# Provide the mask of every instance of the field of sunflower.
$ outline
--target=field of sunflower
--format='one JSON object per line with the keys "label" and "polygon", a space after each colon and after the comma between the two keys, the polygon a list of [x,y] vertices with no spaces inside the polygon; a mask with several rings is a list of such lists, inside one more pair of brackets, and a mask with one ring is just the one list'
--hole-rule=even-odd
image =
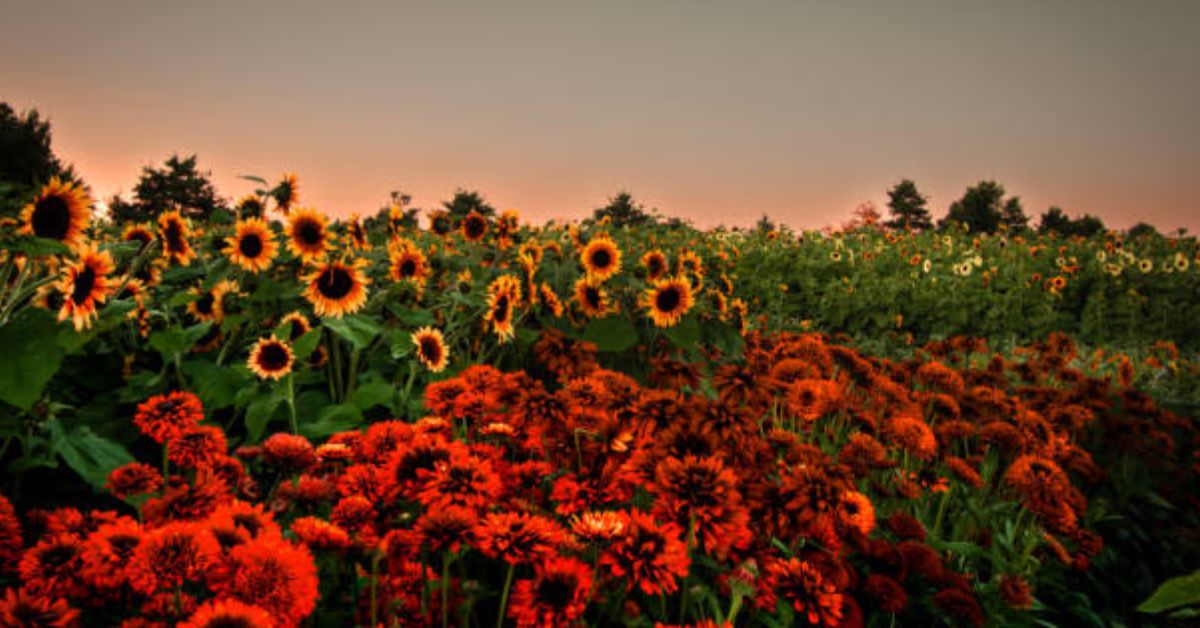
{"label": "field of sunflower", "polygon": [[292,176],[201,222],[167,207],[151,223],[113,224],[94,216],[85,190],[55,179],[0,219],[0,626],[478,626],[1103,625],[1183,621],[1200,606],[1198,587],[1170,579],[1200,567],[1200,437],[1194,417],[1200,396],[1200,248],[1194,238],[971,236],[952,232],[912,234],[865,228],[840,233],[708,230],[655,224],[628,229],[594,221],[528,226],[515,214],[432,212],[420,226],[400,205],[376,221],[334,220],[297,202],[297,182]]}

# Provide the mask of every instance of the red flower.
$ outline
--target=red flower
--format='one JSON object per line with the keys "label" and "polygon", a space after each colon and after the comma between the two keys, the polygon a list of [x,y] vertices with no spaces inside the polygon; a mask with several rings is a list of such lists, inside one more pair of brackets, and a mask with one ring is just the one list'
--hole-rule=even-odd
{"label": "red flower", "polygon": [[129,561],[129,583],[138,591],[148,595],[182,586],[186,582],[203,580],[218,558],[220,548],[211,534],[194,523],[173,522],[147,533]]}
{"label": "red flower", "polygon": [[725,556],[730,548],[744,548],[750,541],[752,536],[747,526],[749,515],[736,488],[737,479],[732,470],[725,467],[719,458],[711,456],[701,457],[685,456],[682,460],[671,455],[658,464],[651,490],[658,493],[653,513],[659,519],[673,522],[685,531],[691,526],[695,538],[706,551],[721,556]]}
{"label": "red flower", "polygon": [[1018,575],[1004,574],[999,579],[999,593],[1006,604],[1015,609],[1027,609],[1031,607],[1033,602],[1031,586],[1025,579]]}
{"label": "red flower", "polygon": [[263,444],[263,458],[269,464],[279,466],[291,471],[303,471],[316,464],[318,460],[315,448],[305,437],[284,433],[276,433],[267,439]]}
{"label": "red flower", "polygon": [[302,517],[292,521],[291,530],[298,539],[310,548],[319,551],[343,551],[351,545],[350,535],[342,528],[332,523],[316,517]]}
{"label": "red flower", "polygon": [[184,469],[191,469],[207,466],[218,457],[226,453],[227,447],[225,435],[221,428],[213,426],[198,426],[183,431],[167,440],[166,446],[170,462]]}
{"label": "red flower", "polygon": [[508,615],[515,620],[518,627],[562,627],[574,625],[584,613],[593,581],[593,575],[587,565],[574,558],[556,557],[536,566],[535,578],[528,580],[520,580],[515,583]]}
{"label": "red flower", "polygon": [[65,600],[34,594],[24,590],[8,589],[0,603],[0,626],[19,628],[67,628],[79,625],[79,611],[70,607]]}
{"label": "red flower", "polygon": [[222,595],[261,607],[284,625],[296,625],[314,610],[318,594],[317,568],[307,548],[295,545],[279,538],[261,538],[233,548],[224,562],[220,565],[214,578],[213,587]]}
{"label": "red flower", "polygon": [[76,535],[57,534],[44,539],[26,551],[20,562],[18,567],[21,580],[27,590],[36,595],[48,597],[70,597],[81,592],[82,584],[79,572],[82,562],[82,543]]}
{"label": "red flower", "polygon": [[135,425],[144,433],[159,443],[163,443],[172,437],[180,434],[194,427],[204,419],[203,408],[199,398],[189,392],[177,391],[164,395],[154,396],[138,406],[134,419]]}
{"label": "red flower", "polygon": [[957,625],[982,626],[984,619],[982,610],[977,602],[970,594],[955,588],[949,588],[934,594],[931,598],[932,605],[950,618],[950,624]]}
{"label": "red flower", "polygon": [[908,601],[907,593],[901,585],[890,577],[880,574],[873,574],[867,577],[864,587],[864,591],[867,597],[881,610],[888,613],[900,613],[906,608]]}
{"label": "red flower", "polygon": [[842,616],[843,595],[839,592],[833,583],[826,580],[818,569],[806,561],[796,558],[792,558],[786,561],[780,560],[768,564],[767,577],[776,593],[783,598],[812,625],[837,626]]}
{"label": "red flower", "polygon": [[116,497],[120,499],[151,493],[160,490],[162,486],[163,479],[158,470],[151,466],[140,462],[130,462],[115,469],[109,474],[105,487]]}
{"label": "red flower", "polygon": [[272,628],[276,625],[266,611],[258,606],[243,603],[233,599],[217,599],[208,602],[196,609],[195,613],[187,620],[178,624],[176,628],[225,628],[229,627],[246,628]]}
{"label": "red flower", "polygon": [[600,558],[600,564],[605,566],[613,577],[625,581],[627,589],[637,588],[649,595],[670,594],[678,589],[678,579],[687,576],[690,561],[685,544],[681,541],[682,531],[677,525],[670,523],[659,525],[650,515],[634,510],[627,514],[623,533],[616,537]]}
{"label": "red flower", "polygon": [[119,589],[127,583],[127,568],[137,548],[143,540],[144,532],[137,522],[127,517],[116,522],[103,525],[87,537],[82,553],[82,565],[81,572],[84,579],[91,586],[102,591]]}
{"label": "red flower", "polygon": [[416,522],[415,527],[420,531],[425,542],[432,552],[457,552],[463,543],[470,544],[474,542],[478,516],[474,511],[460,506],[449,506],[444,508],[426,511]]}
{"label": "red flower", "polygon": [[513,564],[542,562],[552,557],[555,553],[555,549],[565,541],[566,533],[557,523],[544,517],[520,513],[505,512],[489,514],[477,527],[478,547],[485,555]]}
{"label": "red flower", "polygon": [[433,471],[419,470],[418,475],[422,482],[422,487],[418,495],[419,501],[430,509],[440,509],[455,505],[479,509],[494,503],[503,490],[503,485],[488,460],[476,457],[463,448],[455,448],[451,452],[449,459],[435,463]]}
{"label": "red flower", "polygon": [[12,571],[19,560],[23,544],[22,532],[20,522],[12,505],[4,496],[0,494],[0,573]]}

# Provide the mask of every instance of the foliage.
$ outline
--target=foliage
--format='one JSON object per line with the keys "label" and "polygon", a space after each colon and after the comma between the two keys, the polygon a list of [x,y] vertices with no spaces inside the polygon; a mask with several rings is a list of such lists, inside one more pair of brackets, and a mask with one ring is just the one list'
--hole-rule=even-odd
{"label": "foliage", "polygon": [[225,201],[218,196],[210,180],[211,173],[198,171],[196,155],[184,157],[173,155],[166,159],[161,168],[145,166],[134,189],[134,198],[132,203],[116,197],[110,204],[110,213],[114,221],[122,222],[133,221],[152,221],[162,212],[177,208],[188,218],[202,219],[219,210],[224,211],[228,209]]}

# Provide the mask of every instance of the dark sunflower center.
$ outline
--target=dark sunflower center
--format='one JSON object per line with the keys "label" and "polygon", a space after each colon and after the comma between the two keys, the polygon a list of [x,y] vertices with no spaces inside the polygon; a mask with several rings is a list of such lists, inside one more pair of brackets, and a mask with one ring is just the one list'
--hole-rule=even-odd
{"label": "dark sunflower center", "polygon": [[469,237],[474,238],[481,237],[486,227],[486,226],[483,220],[478,218],[472,218],[467,220],[466,225],[466,232]]}
{"label": "dark sunflower center", "polygon": [[287,350],[278,342],[272,342],[264,345],[261,350],[259,356],[259,364],[264,370],[271,371],[277,371],[288,367],[289,357]]}
{"label": "dark sunflower center", "polygon": [[612,257],[610,253],[607,249],[601,248],[593,252],[592,259],[592,265],[599,270],[605,270],[612,264]]}
{"label": "dark sunflower center", "polygon": [[254,624],[248,617],[227,614],[211,618],[203,624],[203,628],[253,628]]}
{"label": "dark sunflower center", "polygon": [[182,231],[182,224],[176,220],[170,220],[165,229],[165,235],[168,251],[178,252],[183,251],[185,247]]}
{"label": "dark sunflower center", "polygon": [[128,241],[135,241],[141,243],[143,246],[147,244],[151,241],[151,235],[143,230],[138,230],[130,233],[127,238]]}
{"label": "dark sunflower center", "polygon": [[78,305],[86,301],[91,295],[97,279],[95,272],[90,266],[86,266],[76,275],[71,297],[73,302]]}
{"label": "dark sunflower center", "polygon": [[497,301],[494,309],[493,320],[497,323],[503,323],[508,319],[509,313],[509,300],[507,296],[501,296]]}
{"label": "dark sunflower center", "polygon": [[204,315],[211,314],[214,308],[215,300],[214,296],[210,293],[206,293],[195,301],[196,308],[199,313]]}
{"label": "dark sunflower center", "polygon": [[602,300],[600,292],[596,287],[588,287],[585,291],[585,299],[590,307],[594,309],[600,309]]}
{"label": "dark sunflower center", "polygon": [[435,364],[440,362],[442,355],[442,347],[435,337],[423,337],[420,342],[420,348],[421,354],[428,363]]}
{"label": "dark sunflower center", "polygon": [[539,584],[537,590],[537,597],[539,601],[553,608],[564,608],[572,602],[575,590],[575,583],[570,581],[567,576],[560,574],[546,576]]}
{"label": "dark sunflower center", "polygon": [[38,237],[62,240],[66,238],[69,232],[71,224],[71,215],[70,208],[66,200],[60,196],[54,195],[39,200],[35,205],[31,220],[33,233]]}
{"label": "dark sunflower center", "polygon": [[658,291],[655,297],[655,305],[658,310],[667,313],[673,313],[680,305],[682,301],[682,296],[677,287],[671,286]]}
{"label": "dark sunflower center", "polygon": [[652,275],[657,275],[663,272],[664,268],[664,264],[661,258],[657,257],[652,257],[649,261],[649,270]]}
{"label": "dark sunflower center", "polygon": [[416,264],[414,260],[410,259],[404,259],[400,266],[400,276],[406,278],[414,276],[416,272]]}
{"label": "dark sunflower center", "polygon": [[262,239],[259,234],[253,233],[246,233],[239,241],[239,251],[241,255],[249,259],[253,259],[258,257],[262,253],[264,248]]}
{"label": "dark sunflower center", "polygon": [[440,216],[433,221],[432,228],[434,232],[440,235],[444,235],[450,231],[450,223],[449,219],[443,216]]}
{"label": "dark sunflower center", "polygon": [[296,319],[292,319],[290,322],[289,338],[294,341],[304,335],[308,331],[305,326]]}
{"label": "dark sunflower center", "polygon": [[323,236],[320,224],[314,221],[304,220],[297,225],[296,231],[297,237],[302,244],[309,246],[315,246],[320,244]]}
{"label": "dark sunflower center", "polygon": [[354,280],[347,269],[336,266],[331,266],[321,273],[318,279],[318,289],[323,296],[329,299],[336,300],[342,299],[350,293],[354,286]]}

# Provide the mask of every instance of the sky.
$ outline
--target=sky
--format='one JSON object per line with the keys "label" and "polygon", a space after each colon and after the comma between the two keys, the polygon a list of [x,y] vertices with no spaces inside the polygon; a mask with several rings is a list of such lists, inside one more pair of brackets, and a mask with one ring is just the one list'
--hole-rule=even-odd
{"label": "sky", "polygon": [[1094,213],[1116,228],[1142,221],[1200,232],[1200,1],[1065,0],[739,1],[666,0],[429,2],[207,2],[7,0],[0,49],[0,98],[19,110],[35,108],[52,121],[54,148],[103,197],[130,192],[143,166],[159,164],[172,153],[196,154],[224,196],[237,198],[255,187],[240,174],[277,179],[287,170],[299,175],[301,203],[334,215],[374,213],[396,188],[412,194],[416,207],[434,207],[460,188],[479,190],[496,209],[514,208],[530,220],[582,217],[621,189],[666,215],[685,217],[701,226],[750,224],[763,214],[796,227],[838,225],[863,201],[885,205],[887,188],[904,177],[915,180],[938,217],[968,186],[984,179],[998,180],[1035,216],[1056,204],[1071,214]]}

